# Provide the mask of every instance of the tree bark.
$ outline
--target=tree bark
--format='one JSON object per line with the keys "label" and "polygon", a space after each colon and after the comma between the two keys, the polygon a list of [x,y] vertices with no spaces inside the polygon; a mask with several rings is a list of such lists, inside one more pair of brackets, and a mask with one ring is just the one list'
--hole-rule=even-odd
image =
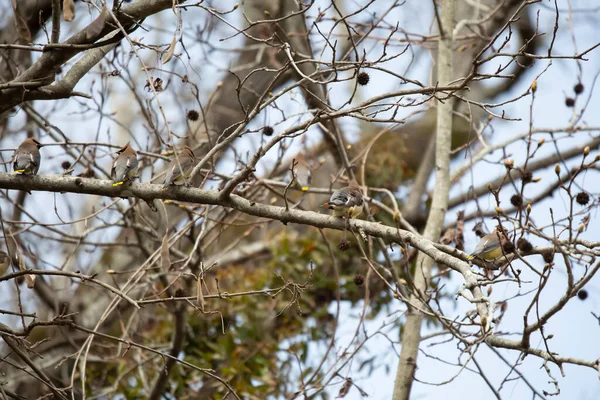
{"label": "tree bark", "polygon": [[[440,237],[447,208],[450,183],[449,174],[452,131],[452,122],[453,102],[449,99],[442,103],[438,104],[435,158],[435,186],[431,208],[423,236],[428,240],[436,242]],[[409,306],[402,342],[400,358],[394,387],[393,400],[409,400],[416,367],[418,350],[421,337],[420,333],[423,317],[422,313],[416,309]],[[455,10],[455,0],[442,0],[438,20],[440,28],[440,39],[438,47],[438,59],[437,78],[438,84],[445,84],[453,80],[453,37]],[[428,299],[427,292],[428,285],[434,260],[422,252],[418,253],[416,264],[416,270],[414,278],[414,290],[410,297],[410,304],[421,304],[425,305]]]}

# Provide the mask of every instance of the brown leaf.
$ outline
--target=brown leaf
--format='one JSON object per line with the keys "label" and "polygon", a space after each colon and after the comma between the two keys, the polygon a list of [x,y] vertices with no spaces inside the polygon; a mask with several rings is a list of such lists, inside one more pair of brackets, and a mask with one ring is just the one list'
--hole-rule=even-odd
{"label": "brown leaf", "polygon": [[68,22],[72,21],[75,17],[75,12],[74,14],[75,9],[74,0],[63,0],[63,19]]}
{"label": "brown leaf", "polygon": [[199,277],[197,280],[197,302],[200,307],[203,312],[204,310],[205,301],[204,299],[202,286],[203,280]]}
{"label": "brown leaf", "polygon": [[11,0],[11,4],[14,12],[13,11],[16,26],[19,38],[26,42],[31,42],[31,33],[28,27],[27,22],[20,14],[17,7],[16,0]]}
{"label": "brown leaf", "polygon": [[177,41],[175,36],[174,36],[171,43],[169,48],[164,59],[163,60],[163,65],[169,62],[173,56]]}
{"label": "brown leaf", "polygon": [[445,245],[448,245],[453,242],[454,234],[454,228],[448,228],[443,234],[439,242]]}
{"label": "brown leaf", "polygon": [[344,398],[349,392],[352,387],[352,384],[353,382],[351,378],[346,378],[344,383],[340,389],[336,398]]}
{"label": "brown leaf", "polygon": [[[34,275],[26,274],[28,275],[25,275],[26,282],[29,289],[33,289],[35,285],[36,276]],[[23,259],[20,254],[18,254],[19,270],[22,271],[26,270]]]}
{"label": "brown leaf", "polygon": [[104,4],[101,11],[100,15],[85,28],[86,35],[86,39],[91,41],[97,39],[102,32],[105,26],[107,13],[106,4]]}
{"label": "brown leaf", "polygon": [[161,266],[163,271],[169,271],[171,264],[169,256],[168,234],[168,231],[164,236],[162,242],[160,254],[161,254]]}

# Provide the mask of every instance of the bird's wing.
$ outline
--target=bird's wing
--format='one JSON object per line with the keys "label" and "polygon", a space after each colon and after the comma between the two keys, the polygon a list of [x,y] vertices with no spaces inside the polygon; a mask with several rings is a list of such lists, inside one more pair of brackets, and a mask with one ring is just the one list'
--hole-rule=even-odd
{"label": "bird's wing", "polygon": [[488,239],[482,239],[478,244],[473,252],[473,254],[482,254],[497,248],[500,246],[500,242],[496,240]]}
{"label": "bird's wing", "polygon": [[334,191],[330,198],[329,202],[331,205],[338,206],[346,206],[349,199],[347,194],[341,191]]}

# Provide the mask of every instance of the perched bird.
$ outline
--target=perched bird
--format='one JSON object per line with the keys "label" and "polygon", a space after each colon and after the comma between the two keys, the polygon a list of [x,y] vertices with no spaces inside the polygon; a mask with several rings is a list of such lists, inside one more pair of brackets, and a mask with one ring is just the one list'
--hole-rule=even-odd
{"label": "perched bird", "polygon": [[8,269],[10,265],[10,258],[7,254],[7,253],[1,250],[0,251],[0,276],[4,275]]}
{"label": "perched bird", "polygon": [[489,261],[494,260],[504,255],[503,248],[507,243],[509,241],[505,234],[497,230],[488,234],[487,234],[482,237],[474,250],[467,258],[470,259],[477,257]]}
{"label": "perched bird", "polygon": [[137,176],[138,165],[137,154],[135,150],[130,146],[130,142],[127,142],[127,144],[117,152],[118,156],[113,163],[111,171],[111,176],[113,180],[113,186],[118,186],[130,181]]}
{"label": "perched bird", "polygon": [[362,213],[364,205],[364,199],[360,187],[356,181],[352,180],[348,187],[342,188],[334,191],[331,196],[329,202],[326,203],[329,209],[333,210],[333,215],[337,217],[356,218]]}
{"label": "perched bird", "polygon": [[295,183],[297,188],[304,192],[308,191],[309,188],[312,183],[312,167],[307,161],[302,153],[298,153],[295,158],[295,162],[296,161],[294,170],[295,174]]}
{"label": "perched bird", "polygon": [[168,167],[164,182],[163,190],[167,189],[172,185],[183,182],[188,178],[196,161],[195,155],[190,147],[185,146],[183,151],[178,154],[177,157],[173,157]]}
{"label": "perched bird", "polygon": [[42,146],[40,142],[33,138],[29,137],[23,141],[19,147],[15,151],[13,158],[13,169],[15,174],[30,175],[37,175],[41,161],[41,156],[39,150]]}

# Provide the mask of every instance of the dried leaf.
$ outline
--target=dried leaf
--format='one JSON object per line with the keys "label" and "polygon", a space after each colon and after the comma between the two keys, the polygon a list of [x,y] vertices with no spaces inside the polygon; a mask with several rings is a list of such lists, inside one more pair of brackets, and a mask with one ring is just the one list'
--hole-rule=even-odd
{"label": "dried leaf", "polygon": [[454,242],[457,249],[465,251],[464,250],[464,218],[465,216],[464,211],[459,211],[457,215],[456,231],[455,232]]}
{"label": "dried leaf", "polygon": [[16,0],[11,0],[11,5],[12,5],[15,22],[19,38],[20,39],[26,42],[31,42],[31,33],[28,27],[27,22],[20,14],[17,7]]}
{"label": "dried leaf", "polygon": [[33,275],[27,274],[29,275],[25,275],[26,282],[29,289],[33,289],[35,285],[36,277],[37,276]]}
{"label": "dried leaf", "polygon": [[336,398],[344,398],[349,392],[352,387],[352,384],[353,382],[351,378],[346,378],[344,383],[340,389]]}
{"label": "dried leaf", "polygon": [[86,35],[86,39],[92,41],[98,38],[104,29],[106,23],[106,19],[107,13],[106,4],[104,4],[100,14],[96,19],[85,28]]}
{"label": "dried leaf", "polygon": [[175,36],[174,36],[171,43],[169,48],[164,59],[163,60],[163,65],[169,62],[171,59],[174,53],[177,41]]}
{"label": "dried leaf", "polygon": [[[29,289],[33,289],[35,285],[36,276],[34,275],[26,274],[25,277],[27,286]],[[23,259],[20,254],[17,254],[19,266],[19,270],[21,271],[25,271],[26,269]]]}
{"label": "dried leaf", "polygon": [[203,280],[199,277],[197,280],[197,302],[200,307],[203,312],[204,310],[205,301],[204,299],[202,286]]}
{"label": "dried leaf", "polygon": [[162,242],[160,254],[161,254],[161,266],[163,271],[169,271],[171,264],[169,256],[168,234],[169,233],[165,233]]}
{"label": "dried leaf", "polygon": [[63,0],[63,19],[68,22],[72,21],[75,17],[75,9],[74,0]]}
{"label": "dried leaf", "polygon": [[439,242],[445,245],[448,245],[453,242],[454,236],[454,228],[448,228],[443,234]]}

